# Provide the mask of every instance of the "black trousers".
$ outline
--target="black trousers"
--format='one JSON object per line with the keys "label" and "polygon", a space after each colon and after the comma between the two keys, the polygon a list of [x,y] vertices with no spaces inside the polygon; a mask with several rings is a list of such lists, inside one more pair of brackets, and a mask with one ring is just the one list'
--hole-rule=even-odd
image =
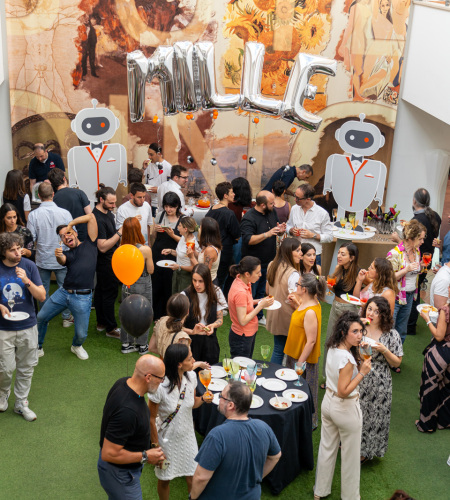
{"label": "black trousers", "polygon": [[196,361],[205,361],[212,365],[217,364],[219,361],[220,348],[216,334],[216,333],[209,336],[203,335],[193,335],[191,345],[190,344],[192,355]]}
{"label": "black trousers", "polygon": [[230,328],[229,334],[229,338],[230,354],[231,358],[238,356],[246,357],[251,359],[253,355],[254,345],[255,345],[256,331],[254,336],[250,336],[238,335]]}
{"label": "black trousers", "polygon": [[115,304],[118,294],[118,288],[120,283],[114,273],[110,262],[97,262],[97,283],[95,288],[94,303],[97,320],[97,324],[105,326],[108,333],[113,330],[118,326],[115,317]]}
{"label": "black trousers", "polygon": [[229,268],[233,261],[233,254],[232,249],[228,250],[229,249],[222,249],[219,265],[217,272],[218,285],[223,291],[224,285],[229,275]]}
{"label": "black trousers", "polygon": [[89,60],[91,75],[96,75],[95,60],[95,53],[96,45],[85,43],[87,44],[83,47],[82,54],[82,59],[81,63],[82,69],[82,74],[84,77],[87,73],[87,60],[89,57]]}
{"label": "black trousers", "polygon": [[419,314],[416,307],[420,304],[420,292],[421,286],[426,277],[426,273],[420,273],[418,280],[418,291],[417,298],[412,302],[412,307],[408,321],[407,330],[407,334],[412,335],[416,335],[416,325],[418,318]]}

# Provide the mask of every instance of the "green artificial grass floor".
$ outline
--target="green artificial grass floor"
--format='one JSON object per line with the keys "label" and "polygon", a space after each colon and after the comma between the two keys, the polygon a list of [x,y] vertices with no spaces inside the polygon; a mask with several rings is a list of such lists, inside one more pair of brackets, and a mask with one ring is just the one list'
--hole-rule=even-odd
{"label": "green artificial grass floor", "polygon": [[[73,328],[62,328],[61,317],[56,317],[50,324],[44,347],[45,354],[35,369],[29,400],[31,409],[36,412],[38,419],[30,424],[13,412],[14,396],[11,396],[8,410],[0,415],[0,499],[101,499],[107,497],[99,484],[96,465],[99,451],[99,436],[103,405],[109,389],[118,378],[131,374],[139,354],[120,354],[120,340],[110,339],[95,330],[95,312],[92,311],[87,341],[84,345],[90,357],[87,361],[80,361],[70,350]],[[446,463],[450,452],[450,432],[442,430],[430,435],[419,433],[413,425],[419,414],[418,394],[424,347],[428,344],[430,336],[423,320],[418,318],[418,336],[407,336],[402,374],[392,374],[394,387],[389,450],[383,459],[376,459],[362,466],[361,481],[361,498],[371,500],[387,500],[396,489],[403,489],[417,500],[447,500],[450,496],[450,469]],[[299,500],[313,498],[314,471],[303,471],[278,497]],[[145,500],[157,499],[155,475],[151,466],[145,466],[141,481]],[[171,482],[171,500],[187,499],[187,490],[185,480],[180,478]],[[273,337],[260,326],[256,339],[254,358],[260,358],[260,345],[273,343]],[[228,351],[229,315],[219,333],[222,358]],[[338,459],[330,500],[340,499],[340,463]],[[322,345],[325,337],[329,307],[326,303],[323,307]],[[316,460],[320,437],[320,428],[313,433],[314,448]],[[262,499],[273,498],[267,487],[263,485]]]}

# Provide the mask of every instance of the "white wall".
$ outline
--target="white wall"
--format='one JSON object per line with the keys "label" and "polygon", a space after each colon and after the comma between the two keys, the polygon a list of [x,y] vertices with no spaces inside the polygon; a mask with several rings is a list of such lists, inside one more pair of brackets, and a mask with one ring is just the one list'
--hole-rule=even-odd
{"label": "white wall", "polygon": [[1,49],[2,57],[0,57],[0,65],[3,61],[3,70],[4,80],[0,85],[0,142],[2,145],[0,160],[0,198],[3,191],[4,181],[7,173],[13,166],[13,158],[11,130],[10,107],[9,82],[7,48],[6,32],[5,13],[5,3],[0,1],[0,25]]}
{"label": "white wall", "polygon": [[[431,196],[431,208],[442,214],[449,171],[450,161],[450,100],[448,96],[450,85],[450,64],[442,58],[446,53],[448,57],[450,42],[450,9],[436,8],[422,2],[414,3],[405,55],[405,64],[397,116],[386,200],[386,206],[391,207],[394,203],[402,211],[401,218],[408,219],[412,217],[412,196],[415,190],[421,187],[427,188]],[[445,80],[446,89],[440,89],[441,83]],[[427,53],[422,52],[422,45],[427,47]],[[430,24],[430,17],[436,21]],[[444,122],[434,116],[439,116]]]}

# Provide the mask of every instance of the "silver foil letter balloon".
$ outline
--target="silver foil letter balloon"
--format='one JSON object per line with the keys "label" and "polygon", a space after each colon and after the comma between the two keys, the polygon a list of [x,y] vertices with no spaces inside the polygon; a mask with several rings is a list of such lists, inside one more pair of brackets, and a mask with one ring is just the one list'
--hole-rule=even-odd
{"label": "silver foil letter balloon", "polygon": [[181,42],[176,42],[173,46],[175,54],[176,90],[176,98],[178,111],[183,112],[194,112],[198,109],[195,89],[194,76],[194,70],[196,65],[194,61],[194,50],[192,42],[183,41]]}
{"label": "silver foil letter balloon", "polygon": [[336,61],[309,54],[300,53],[295,57],[295,62],[290,74],[283,101],[281,113],[282,118],[305,129],[316,132],[322,122],[321,118],[305,110],[303,106],[304,99],[314,100],[317,88],[309,83],[310,78],[316,73],[323,74],[330,76],[335,76],[337,67]]}

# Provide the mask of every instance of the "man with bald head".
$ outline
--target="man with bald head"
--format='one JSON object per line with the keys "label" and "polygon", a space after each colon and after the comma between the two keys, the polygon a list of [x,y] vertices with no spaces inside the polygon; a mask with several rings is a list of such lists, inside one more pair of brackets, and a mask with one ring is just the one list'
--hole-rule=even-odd
{"label": "man with bald head", "polygon": [[154,393],[164,379],[165,373],[165,367],[162,360],[152,355],[148,354],[140,357],[137,362],[132,376],[119,379],[109,391],[103,411],[100,441],[100,452],[98,462],[98,470],[100,482],[110,500],[121,500],[125,498],[131,500],[138,500],[142,499],[140,480],[143,467],[146,463],[155,465],[163,461],[165,457],[160,447],[152,447],[150,439],[150,412],[144,396],[147,392]]}
{"label": "man with bald head", "polygon": [[29,170],[30,188],[32,192],[35,182],[42,182],[46,180],[51,169],[58,168],[65,172],[64,163],[58,154],[46,151],[44,144],[40,143],[36,143],[33,148],[34,157],[29,164]]}
{"label": "man with bald head", "polygon": [[[282,234],[286,228],[286,224],[280,224],[276,211],[274,209],[274,197],[273,193],[263,190],[256,195],[256,206],[246,212],[241,222],[242,246],[242,256],[253,256],[259,258],[261,262],[261,277],[256,283],[252,285],[252,294],[254,299],[259,299],[265,296],[266,277],[268,264],[273,260],[276,254],[276,245],[277,235]],[[266,323],[262,310],[258,315],[258,320],[260,324],[265,325]]]}

